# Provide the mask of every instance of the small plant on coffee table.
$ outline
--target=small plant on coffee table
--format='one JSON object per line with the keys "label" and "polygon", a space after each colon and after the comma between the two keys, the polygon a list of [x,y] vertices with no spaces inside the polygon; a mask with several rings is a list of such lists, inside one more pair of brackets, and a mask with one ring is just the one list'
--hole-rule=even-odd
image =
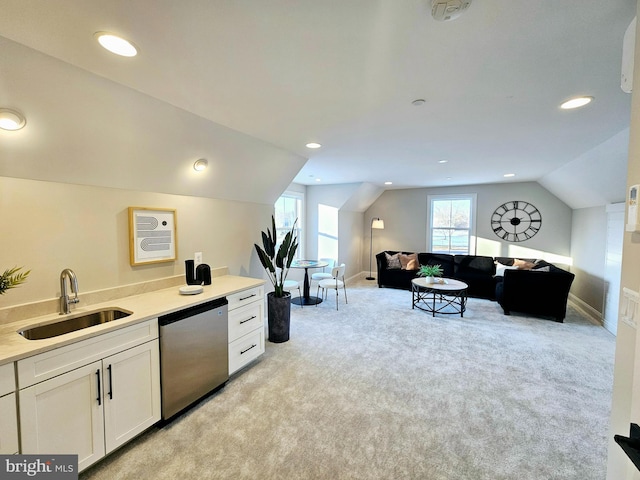
{"label": "small plant on coffee table", "polygon": [[426,277],[427,283],[434,283],[434,277],[439,277],[443,275],[443,270],[440,264],[434,265],[421,265],[417,275],[422,277]]}

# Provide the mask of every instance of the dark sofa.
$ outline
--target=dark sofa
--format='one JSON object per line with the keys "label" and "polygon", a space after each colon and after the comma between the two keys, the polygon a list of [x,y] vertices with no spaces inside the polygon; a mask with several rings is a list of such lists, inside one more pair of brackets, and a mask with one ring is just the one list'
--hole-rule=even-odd
{"label": "dark sofa", "polygon": [[[503,265],[512,266],[516,259],[508,257],[494,257],[470,255],[456,255],[425,253],[417,253],[418,265],[440,264],[443,269],[443,276],[460,280],[468,284],[468,296],[497,300],[507,316],[513,311],[548,317],[560,322],[565,318],[568,293],[574,278],[573,274],[543,260],[529,259],[520,259],[535,264],[535,269],[527,270],[505,269],[503,276],[496,276],[496,261]],[[411,290],[411,280],[416,277],[417,270],[395,269],[388,268],[386,254],[393,255],[397,253],[408,255],[413,252],[385,251],[376,255],[378,286]],[[548,267],[548,271],[535,270],[542,267]]]}
{"label": "dark sofa", "polygon": [[495,283],[496,299],[500,304],[505,314],[509,315],[511,311],[522,312],[541,316],[552,317],[557,321],[562,322],[566,315],[566,307],[570,288],[574,278],[573,274],[540,259],[535,265],[542,267],[549,266],[548,273],[539,269],[529,270],[505,270],[502,280]]}

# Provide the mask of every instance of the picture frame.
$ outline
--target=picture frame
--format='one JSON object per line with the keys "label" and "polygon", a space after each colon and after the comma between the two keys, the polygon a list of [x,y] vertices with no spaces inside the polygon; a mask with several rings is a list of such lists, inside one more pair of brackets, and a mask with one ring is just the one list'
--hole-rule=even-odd
{"label": "picture frame", "polygon": [[177,213],[176,209],[140,207],[128,207],[129,223],[129,237],[130,265],[135,266],[175,261],[177,257]]}

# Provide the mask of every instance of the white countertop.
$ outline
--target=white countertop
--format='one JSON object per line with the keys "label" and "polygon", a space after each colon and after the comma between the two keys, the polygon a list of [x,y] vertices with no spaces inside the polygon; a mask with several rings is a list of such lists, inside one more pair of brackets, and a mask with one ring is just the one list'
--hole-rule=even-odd
{"label": "white countertop", "polygon": [[124,327],[208,301],[233,294],[243,290],[264,285],[265,280],[229,275],[214,277],[211,285],[203,286],[203,293],[195,295],[180,295],[178,286],[123,298],[113,301],[83,306],[79,304],[72,311],[71,316],[85,312],[87,313],[108,308],[118,308],[133,312],[130,316],[47,339],[37,340],[27,340],[17,332],[26,328],[63,320],[63,316],[56,313],[0,325],[0,365],[11,362]]}

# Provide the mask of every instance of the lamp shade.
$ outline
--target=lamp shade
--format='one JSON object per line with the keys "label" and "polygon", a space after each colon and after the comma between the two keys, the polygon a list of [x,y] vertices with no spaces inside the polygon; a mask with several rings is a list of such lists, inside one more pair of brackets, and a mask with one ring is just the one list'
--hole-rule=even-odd
{"label": "lamp shade", "polygon": [[374,229],[384,229],[384,222],[382,219],[378,218],[372,220],[371,228]]}

